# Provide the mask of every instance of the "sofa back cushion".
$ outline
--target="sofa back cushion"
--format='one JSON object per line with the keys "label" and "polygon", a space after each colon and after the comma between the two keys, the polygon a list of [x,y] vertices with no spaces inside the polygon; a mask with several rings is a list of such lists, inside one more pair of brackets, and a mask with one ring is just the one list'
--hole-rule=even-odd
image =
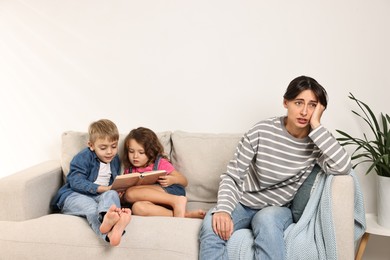
{"label": "sofa back cushion", "polygon": [[[88,132],[83,132],[67,131],[62,134],[62,145],[61,149],[62,151],[61,160],[61,164],[64,175],[64,178],[68,174],[70,166],[70,162],[76,154],[87,146],[88,140]],[[169,156],[171,152],[171,132],[169,131],[162,132],[156,133],[158,137],[164,148],[165,153]],[[120,134],[119,143],[119,155],[122,156],[124,140],[127,134]]]}
{"label": "sofa back cushion", "polygon": [[172,133],[172,149],[171,160],[176,169],[188,179],[189,184],[186,189],[188,202],[202,202],[215,203],[217,200],[217,195],[221,173],[226,172],[228,163],[233,157],[237,145],[242,135],[240,134],[213,134],[191,133],[180,131],[176,131]]}

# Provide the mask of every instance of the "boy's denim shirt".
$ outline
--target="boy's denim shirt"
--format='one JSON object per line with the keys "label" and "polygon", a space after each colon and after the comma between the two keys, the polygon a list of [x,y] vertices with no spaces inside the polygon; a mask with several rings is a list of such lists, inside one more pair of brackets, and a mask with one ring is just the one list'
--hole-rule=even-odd
{"label": "boy's denim shirt", "polygon": [[[90,150],[89,148],[86,148],[81,151],[74,157],[70,163],[70,169],[67,178],[66,184],[61,187],[51,202],[51,206],[54,211],[59,211],[62,207],[67,196],[73,192],[77,192],[82,194],[94,196],[94,195],[98,195],[97,190],[99,185],[94,183],[98,176],[100,165],[100,161],[97,156],[95,152]],[[116,155],[110,164],[112,174],[111,176],[109,185],[111,185],[113,181],[119,173],[120,169],[120,162],[119,157],[120,156]]]}

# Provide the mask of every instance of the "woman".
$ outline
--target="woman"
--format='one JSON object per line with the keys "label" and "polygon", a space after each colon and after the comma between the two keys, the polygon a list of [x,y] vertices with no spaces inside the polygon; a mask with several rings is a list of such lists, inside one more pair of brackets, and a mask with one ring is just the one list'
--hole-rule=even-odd
{"label": "woman", "polygon": [[300,76],[291,81],[284,95],[283,105],[287,110],[287,116],[275,117],[261,121],[252,127],[242,138],[237,147],[233,158],[227,166],[227,172],[222,174],[218,194],[218,199],[216,207],[210,210],[203,222],[200,234],[200,259],[227,259],[226,243],[234,231],[243,228],[251,228],[255,238],[255,258],[263,260],[268,259],[285,259],[285,252],[283,234],[285,229],[292,223],[292,216],[291,211],[288,207],[296,192],[310,173],[316,163],[320,165],[324,172],[335,174],[348,174],[351,168],[351,160],[347,153],[321,123],[321,117],[327,105],[327,92],[315,79],[305,76]]}

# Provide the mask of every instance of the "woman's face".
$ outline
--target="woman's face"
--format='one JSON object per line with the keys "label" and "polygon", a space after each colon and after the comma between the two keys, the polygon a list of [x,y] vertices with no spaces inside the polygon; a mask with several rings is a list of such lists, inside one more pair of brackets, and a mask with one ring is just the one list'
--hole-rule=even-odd
{"label": "woman's face", "polygon": [[298,138],[302,138],[307,136],[310,130],[310,120],[316,106],[318,102],[317,98],[311,90],[303,90],[294,100],[284,100],[284,107],[287,108],[287,122],[285,122],[287,131],[293,136]]}

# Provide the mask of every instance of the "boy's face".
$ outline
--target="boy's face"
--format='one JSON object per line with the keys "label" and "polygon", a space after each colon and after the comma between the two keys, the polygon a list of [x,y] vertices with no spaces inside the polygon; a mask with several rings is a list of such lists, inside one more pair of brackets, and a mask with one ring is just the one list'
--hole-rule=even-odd
{"label": "boy's face", "polygon": [[146,154],[145,155],[144,147],[138,143],[133,139],[130,139],[128,143],[128,156],[129,160],[134,167],[145,167],[147,166],[148,158]]}
{"label": "boy's face", "polygon": [[114,141],[109,141],[106,137],[105,139],[101,138],[99,138],[93,143],[89,142],[88,144],[91,150],[95,152],[101,162],[107,163],[111,162],[116,155],[118,151],[118,140]]}

